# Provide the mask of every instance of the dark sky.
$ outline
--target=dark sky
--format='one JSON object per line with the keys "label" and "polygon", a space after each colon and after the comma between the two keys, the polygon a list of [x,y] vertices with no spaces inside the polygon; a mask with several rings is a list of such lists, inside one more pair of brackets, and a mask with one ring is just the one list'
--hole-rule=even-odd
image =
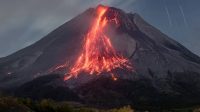
{"label": "dark sky", "polygon": [[147,21],[151,24],[159,29],[163,32],[179,42],[196,54],[200,56],[200,0],[0,0],[0,58],[8,55],[35,42],[56,28],[61,25],[90,7],[94,7],[100,3],[120,8],[128,12],[138,13]]}

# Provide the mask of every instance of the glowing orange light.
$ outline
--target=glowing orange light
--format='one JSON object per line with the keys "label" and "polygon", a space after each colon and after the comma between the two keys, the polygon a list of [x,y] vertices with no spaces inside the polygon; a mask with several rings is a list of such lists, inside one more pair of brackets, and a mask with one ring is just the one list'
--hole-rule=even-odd
{"label": "glowing orange light", "polygon": [[[67,80],[74,77],[76,78],[80,72],[85,72],[90,74],[91,75],[96,74],[94,75],[98,75],[103,72],[106,72],[111,74],[112,79],[116,81],[117,79],[112,72],[113,69],[119,68],[123,69],[125,68],[130,70],[132,68],[130,64],[128,59],[125,58],[121,55],[117,53],[113,47],[109,37],[104,33],[104,29],[107,24],[108,24],[109,20],[104,16],[106,12],[108,9],[108,7],[100,6],[97,9],[97,17],[94,22],[90,30],[85,37],[85,42],[82,50],[80,54],[80,55],[75,63],[70,69],[69,73],[66,74],[64,80]],[[118,22],[117,18],[110,19],[117,24],[118,24]]]}

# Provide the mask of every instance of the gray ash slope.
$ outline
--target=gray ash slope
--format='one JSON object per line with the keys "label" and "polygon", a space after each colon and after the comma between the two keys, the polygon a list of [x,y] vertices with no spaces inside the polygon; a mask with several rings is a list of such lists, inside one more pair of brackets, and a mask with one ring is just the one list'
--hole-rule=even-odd
{"label": "gray ash slope", "polygon": [[[134,65],[135,73],[126,75],[120,75],[119,80],[114,82],[104,77],[96,77],[81,84],[81,78],[76,79],[72,84],[80,83],[77,87],[73,87],[73,91],[86,103],[90,104],[111,106],[127,104],[144,104],[148,105],[171,104],[196,104],[200,103],[200,58],[191,52],[186,48],[143,20],[138,14],[130,14],[118,9],[110,7],[105,16],[112,17],[116,12],[121,26],[117,27],[111,23],[110,24],[107,32],[111,39],[113,45],[117,51],[122,52],[127,56]],[[73,64],[79,54],[84,38],[84,36],[88,31],[95,16],[95,9],[91,8],[58,28],[34,44],[11,55],[0,59],[0,88],[7,89],[14,88],[18,88],[17,93],[21,94],[26,91],[25,84],[33,82],[39,77],[46,77],[47,71],[53,67],[64,63],[68,61],[70,65]],[[105,101],[101,99],[109,99],[109,101]],[[65,83],[67,88],[68,84],[69,83]],[[98,99],[100,100],[94,100],[94,98]]]}

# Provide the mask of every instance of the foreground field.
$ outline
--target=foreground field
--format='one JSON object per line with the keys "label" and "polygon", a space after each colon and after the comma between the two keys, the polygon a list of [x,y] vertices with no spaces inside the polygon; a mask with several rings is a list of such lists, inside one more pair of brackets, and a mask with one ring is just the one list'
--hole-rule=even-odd
{"label": "foreground field", "polygon": [[40,101],[34,101],[30,99],[26,98],[27,99],[23,98],[5,97],[1,97],[0,100],[0,112],[200,112],[200,108],[196,107],[184,108],[178,109],[160,110],[140,110],[134,109],[130,106],[125,106],[120,108],[106,109],[101,109],[91,108],[78,103],[72,102],[57,102],[49,99],[45,99]]}
{"label": "foreground field", "polygon": [[130,106],[126,106],[121,108],[115,109],[103,110],[103,109],[101,110],[93,108],[90,108],[77,103],[71,102],[56,102],[52,100],[46,99],[39,101],[33,101],[30,99],[19,98],[9,97],[1,97],[0,100],[0,112],[134,112],[134,111]]}

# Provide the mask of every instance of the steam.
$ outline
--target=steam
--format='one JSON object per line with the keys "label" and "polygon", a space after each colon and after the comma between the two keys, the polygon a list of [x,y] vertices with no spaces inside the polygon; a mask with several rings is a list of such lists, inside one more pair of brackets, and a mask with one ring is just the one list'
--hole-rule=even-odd
{"label": "steam", "polygon": [[162,0],[162,1],[164,5],[165,11],[167,15],[170,28],[173,24],[172,23],[172,21],[171,16],[169,12],[169,9],[167,5],[165,0]]}
{"label": "steam", "polygon": [[187,28],[188,26],[187,20],[182,6],[183,5],[181,5],[179,0],[177,0],[177,3],[180,11],[183,18],[184,23]]}

